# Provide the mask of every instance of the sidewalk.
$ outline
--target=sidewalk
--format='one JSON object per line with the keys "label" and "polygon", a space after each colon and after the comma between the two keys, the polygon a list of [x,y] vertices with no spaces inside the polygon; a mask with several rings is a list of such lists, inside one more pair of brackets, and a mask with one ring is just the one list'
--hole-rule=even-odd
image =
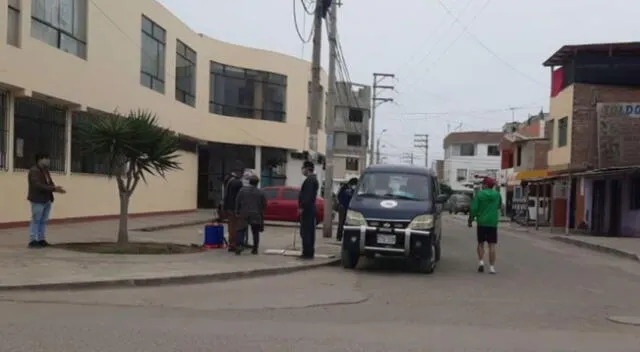
{"label": "sidewalk", "polygon": [[[546,238],[603,253],[610,254],[620,257],[640,261],[640,238],[620,237],[609,237],[593,236],[582,234],[572,234],[566,235],[563,229],[551,229],[548,227],[540,227],[537,231],[534,226],[527,227],[519,225],[515,223],[502,223],[499,228],[503,231],[525,233],[535,236]],[[447,218],[460,222],[466,222],[466,218],[462,218],[459,216],[447,216]]]}
{"label": "sidewalk", "polygon": [[[62,289],[107,286],[124,286],[193,283],[292,272],[335,263],[339,258],[339,247],[330,239],[323,239],[320,230],[317,235],[316,253],[328,255],[333,258],[301,261],[291,257],[262,254],[255,256],[247,252],[241,256],[237,256],[221,248],[194,254],[153,255],[113,255],[82,253],[53,248],[39,249],[26,249],[27,240],[26,229],[10,229],[0,231],[0,291],[23,289]],[[48,238],[52,244],[59,242],[78,242],[111,241],[116,240],[117,220],[95,222],[54,225],[50,227]],[[182,244],[200,244],[202,240],[202,226],[194,225],[155,231],[130,231],[131,240],[170,242]],[[130,225],[134,228],[165,226],[199,221],[204,223],[211,218],[201,213],[132,219]],[[293,242],[294,230],[289,228],[267,227],[261,238],[260,250],[290,248]],[[296,238],[298,248],[301,242]]]}

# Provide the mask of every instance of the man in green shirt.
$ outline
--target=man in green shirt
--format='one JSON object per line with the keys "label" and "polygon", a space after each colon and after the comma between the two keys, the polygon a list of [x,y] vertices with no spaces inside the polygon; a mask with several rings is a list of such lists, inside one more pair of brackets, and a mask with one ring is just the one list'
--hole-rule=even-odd
{"label": "man in green shirt", "polygon": [[468,226],[472,227],[474,219],[477,224],[477,253],[479,261],[478,272],[484,272],[484,263],[485,243],[488,244],[489,251],[490,273],[495,275],[496,247],[498,239],[497,228],[499,223],[502,200],[500,193],[495,188],[495,181],[491,178],[487,177],[483,179],[482,190],[476,193],[472,201],[468,222]]}

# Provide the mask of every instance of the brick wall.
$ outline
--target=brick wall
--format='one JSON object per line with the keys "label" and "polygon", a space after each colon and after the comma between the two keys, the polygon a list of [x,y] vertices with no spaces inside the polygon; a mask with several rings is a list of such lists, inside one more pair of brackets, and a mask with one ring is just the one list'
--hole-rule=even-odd
{"label": "brick wall", "polygon": [[535,170],[547,169],[547,155],[549,148],[549,141],[537,141],[533,143],[535,143],[534,167]]}
{"label": "brick wall", "polygon": [[[640,88],[579,84],[575,84],[574,91],[574,109],[571,129],[572,137],[571,168],[598,167],[598,136],[596,104],[600,102],[623,103],[640,102]],[[602,156],[600,166],[604,167],[634,165],[640,164],[640,118],[608,117],[601,121],[600,143]]]}

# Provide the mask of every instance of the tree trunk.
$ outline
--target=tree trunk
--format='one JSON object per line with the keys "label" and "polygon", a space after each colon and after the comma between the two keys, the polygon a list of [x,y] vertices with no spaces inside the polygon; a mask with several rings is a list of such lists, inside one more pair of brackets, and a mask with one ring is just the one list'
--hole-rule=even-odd
{"label": "tree trunk", "polygon": [[128,213],[129,207],[130,195],[124,192],[120,192],[120,213],[118,234],[117,241],[117,245],[122,246],[129,244],[128,229]]}

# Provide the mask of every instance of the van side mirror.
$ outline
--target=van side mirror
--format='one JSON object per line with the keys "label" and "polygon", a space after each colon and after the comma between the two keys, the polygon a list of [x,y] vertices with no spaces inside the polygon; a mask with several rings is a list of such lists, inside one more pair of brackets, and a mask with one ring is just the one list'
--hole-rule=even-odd
{"label": "van side mirror", "polygon": [[439,204],[445,204],[449,197],[445,194],[439,194],[436,198],[436,203]]}

